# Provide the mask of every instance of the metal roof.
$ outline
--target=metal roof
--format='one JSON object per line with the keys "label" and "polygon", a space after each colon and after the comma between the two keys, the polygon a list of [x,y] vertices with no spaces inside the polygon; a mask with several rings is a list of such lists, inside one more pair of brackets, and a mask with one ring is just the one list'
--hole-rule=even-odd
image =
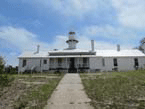
{"label": "metal roof", "polygon": [[[87,57],[93,57],[91,56],[95,57],[93,56],[100,57],[145,57],[145,54],[144,54],[140,51],[136,49],[126,50],[119,50],[121,51],[113,50],[94,50],[96,51],[96,55],[83,55],[84,54],[83,53],[92,52],[88,50],[77,49],[74,49],[70,50],[65,50],[49,51],[42,52],[40,51],[39,53],[35,54],[32,52],[25,52],[17,58],[32,58],[47,57],[54,57],[52,58],[59,57],[84,57],[82,56]],[[50,53],[56,54],[61,53],[69,53],[72,55],[68,55],[62,56],[64,55],[59,56],[55,55],[57,56],[49,56]],[[75,53],[76,53],[82,53],[82,55],[75,55]],[[74,52],[74,55],[71,54],[73,54]]]}
{"label": "metal roof", "polygon": [[47,52],[40,52],[35,54],[34,52],[26,52],[22,53],[19,57],[18,55],[18,58],[32,58],[35,57],[33,58],[44,57],[48,57],[49,55],[49,53]]}
{"label": "metal roof", "polygon": [[136,49],[132,49],[130,50],[119,50],[121,51],[113,50],[96,50],[96,56],[109,57],[128,57],[141,56],[145,56],[145,54],[140,51]]}

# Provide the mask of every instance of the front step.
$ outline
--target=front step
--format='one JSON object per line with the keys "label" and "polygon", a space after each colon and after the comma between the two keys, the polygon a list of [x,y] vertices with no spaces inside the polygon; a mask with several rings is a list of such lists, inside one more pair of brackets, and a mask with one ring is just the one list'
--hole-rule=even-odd
{"label": "front step", "polygon": [[67,70],[69,71],[67,72],[72,73],[77,73],[77,69],[75,68],[71,68]]}

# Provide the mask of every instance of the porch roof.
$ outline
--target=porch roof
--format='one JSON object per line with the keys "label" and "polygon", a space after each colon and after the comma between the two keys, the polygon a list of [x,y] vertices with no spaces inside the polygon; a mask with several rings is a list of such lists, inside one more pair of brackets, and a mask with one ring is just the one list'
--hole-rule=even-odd
{"label": "porch roof", "polygon": [[[68,55],[66,56],[49,56],[49,58],[70,58],[73,57],[71,58],[76,57],[96,57],[96,55]],[[97,55],[97,57],[98,57],[98,56]],[[100,57],[101,57],[101,56],[100,55]]]}

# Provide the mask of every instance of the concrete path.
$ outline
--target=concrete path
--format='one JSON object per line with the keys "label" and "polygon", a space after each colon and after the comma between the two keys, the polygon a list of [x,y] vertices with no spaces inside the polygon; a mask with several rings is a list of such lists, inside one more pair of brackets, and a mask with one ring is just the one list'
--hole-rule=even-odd
{"label": "concrete path", "polygon": [[93,107],[89,105],[90,100],[87,96],[84,90],[82,89],[84,88],[82,84],[81,79],[79,75],[80,74],[66,74],[62,79],[57,87],[53,93],[51,97],[48,101],[48,105],[44,107],[46,108],[43,109],[93,109]]}

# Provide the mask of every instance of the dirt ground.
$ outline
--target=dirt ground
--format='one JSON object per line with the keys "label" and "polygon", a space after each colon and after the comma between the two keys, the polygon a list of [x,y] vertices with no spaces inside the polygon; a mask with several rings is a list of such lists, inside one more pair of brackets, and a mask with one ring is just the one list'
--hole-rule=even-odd
{"label": "dirt ground", "polygon": [[[26,95],[32,90],[39,90],[39,86],[40,87],[43,85],[48,83],[49,79],[60,78],[59,76],[42,76],[44,77],[36,76],[32,77],[26,76],[22,77],[24,76],[19,76],[21,77],[16,77],[14,81],[10,83],[11,84],[7,87],[3,88],[3,91],[1,88],[0,93],[0,109],[16,109],[17,101],[18,101],[22,98],[21,97]],[[34,105],[34,103],[32,102],[30,102],[29,105]]]}

